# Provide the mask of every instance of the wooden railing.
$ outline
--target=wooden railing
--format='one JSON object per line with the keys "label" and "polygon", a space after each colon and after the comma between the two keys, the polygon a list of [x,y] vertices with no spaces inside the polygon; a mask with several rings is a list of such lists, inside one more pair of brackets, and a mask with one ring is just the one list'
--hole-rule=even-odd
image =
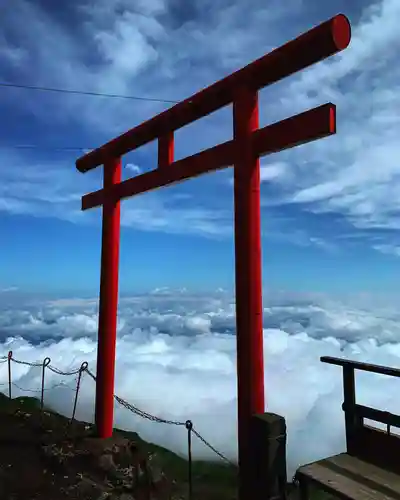
{"label": "wooden railing", "polygon": [[[389,412],[362,405],[356,404],[355,377],[355,369],[378,374],[387,375],[400,378],[400,369],[325,356],[319,360],[326,363],[342,366],[343,370],[343,379],[344,401],[342,407],[345,414],[345,425],[347,453],[400,474],[400,436],[391,432],[391,427],[400,427],[400,416]],[[364,424],[364,418],[386,424],[386,431],[373,427]]]}

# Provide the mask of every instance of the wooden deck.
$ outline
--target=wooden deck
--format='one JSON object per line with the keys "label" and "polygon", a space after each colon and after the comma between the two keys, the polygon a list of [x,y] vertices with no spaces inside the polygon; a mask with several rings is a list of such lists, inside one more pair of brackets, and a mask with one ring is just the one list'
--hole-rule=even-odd
{"label": "wooden deck", "polygon": [[[389,412],[357,404],[355,392],[355,378],[354,373],[356,369],[400,378],[400,369],[322,356],[321,361],[342,366],[343,370],[343,379],[344,401],[342,407],[344,411],[346,435],[346,444],[347,452],[302,466],[297,470],[295,478],[299,486],[301,500],[309,500],[309,486],[313,485],[339,498],[346,500],[400,500],[400,436],[391,432],[392,427],[400,428],[400,416]],[[386,431],[364,424],[366,419],[386,425]]]}
{"label": "wooden deck", "polygon": [[304,485],[309,484],[314,484],[325,491],[345,500],[400,500],[400,476],[369,463],[344,453],[300,467],[297,472],[297,478],[303,486],[303,499],[309,498]]}

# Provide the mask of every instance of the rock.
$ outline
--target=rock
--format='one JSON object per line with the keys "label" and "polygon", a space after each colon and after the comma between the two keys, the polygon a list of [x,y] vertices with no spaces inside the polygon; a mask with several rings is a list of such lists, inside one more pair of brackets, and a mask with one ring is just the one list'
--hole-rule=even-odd
{"label": "rock", "polygon": [[105,500],[110,499],[108,500],[113,500],[112,498],[112,494],[111,494],[107,492],[102,492],[98,498],[95,500]]}
{"label": "rock", "polygon": [[[122,433],[117,432],[109,439],[97,439],[90,432],[86,423],[77,421],[70,425],[69,420],[57,415],[33,410],[16,412],[13,406],[10,411],[5,411],[2,415],[0,431],[3,444],[3,455],[0,459],[0,497],[11,499],[14,493],[16,499],[31,498],[40,498],[66,500],[153,500],[170,500],[170,496],[165,494],[171,486],[163,474],[162,460],[157,457],[149,457],[147,446],[133,435],[133,439],[124,438]],[[10,446],[10,435],[14,439],[18,446]],[[8,490],[1,491],[2,487]]]}
{"label": "rock", "polygon": [[115,500],[137,500],[130,494],[126,493],[122,493],[122,494],[115,497]]}
{"label": "rock", "polygon": [[87,477],[82,477],[80,482],[73,488],[76,488],[83,497],[96,498],[104,500],[110,496],[110,489],[103,484],[98,483]]}
{"label": "rock", "polygon": [[106,472],[111,472],[116,470],[116,466],[114,462],[113,456],[114,455],[106,453],[108,454],[101,455],[98,459],[98,464],[101,469]]}

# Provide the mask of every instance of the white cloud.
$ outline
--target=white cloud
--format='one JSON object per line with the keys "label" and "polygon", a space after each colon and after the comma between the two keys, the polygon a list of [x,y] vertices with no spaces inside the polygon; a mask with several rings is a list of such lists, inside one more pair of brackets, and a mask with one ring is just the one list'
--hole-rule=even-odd
{"label": "white cloud", "polygon": [[158,60],[159,55],[157,51],[150,42],[150,38],[159,38],[163,39],[163,28],[156,20],[145,16],[126,11],[117,19],[114,25],[109,30],[99,31],[94,34],[94,40],[101,55],[110,66],[110,71],[134,75],[145,69],[146,66]]}
{"label": "white cloud", "polygon": [[[263,159],[260,163],[260,182],[262,183],[266,182],[275,183],[280,183],[287,179],[288,176],[290,176],[290,167],[288,163],[281,161],[271,162],[267,162]],[[228,178],[228,184],[232,186],[234,185],[233,177]]]}
{"label": "white cloud", "polygon": [[157,231],[170,233],[200,235],[206,237],[220,239],[232,234],[232,216],[228,211],[222,210],[215,210],[204,207],[200,207],[193,206],[189,208],[174,206],[170,206],[166,203],[162,203],[153,199],[153,203],[137,204],[135,199],[124,203],[124,208],[121,215],[121,224],[126,227],[131,227],[145,231]]}
{"label": "white cloud", "polygon": [[18,291],[18,287],[12,286],[8,286],[10,287],[0,288],[0,293],[6,293]]}
{"label": "white cloud", "polygon": [[351,46],[332,61],[317,65],[304,73],[287,88],[281,101],[282,107],[295,109],[312,106],[324,99],[330,99],[338,105],[338,136],[317,143],[297,152],[297,174],[287,188],[287,200],[299,204],[307,204],[307,209],[317,213],[328,212],[343,214],[355,229],[383,227],[397,229],[399,225],[399,205],[394,195],[399,181],[400,169],[398,160],[400,152],[396,134],[400,127],[400,119],[396,111],[400,97],[400,88],[396,82],[400,76],[396,63],[399,44],[394,20],[400,13],[400,4],[392,0],[385,0],[366,9],[360,22],[353,27]]}
{"label": "white cloud", "polygon": [[[86,90],[180,99],[209,84],[309,28],[308,3],[292,2],[288,5],[277,2],[265,6],[263,2],[254,0],[251,10],[246,2],[205,2],[200,9],[193,3],[191,15],[183,9],[178,16],[170,2],[159,0],[132,4],[126,0],[98,1],[94,6],[84,2],[74,7],[79,15],[72,30],[70,24],[57,22],[37,4],[22,1],[4,12],[4,21],[11,36],[0,38],[0,62],[30,83],[71,88],[81,87]],[[355,232],[379,228],[398,230],[400,208],[397,195],[400,173],[398,164],[399,96],[398,42],[396,19],[400,16],[398,0],[383,0],[364,7],[362,12],[349,7],[353,36],[350,46],[343,52],[261,93],[261,122],[271,122],[330,100],[338,105],[338,131],[337,136],[281,153],[277,160],[262,164],[261,175],[265,189],[274,189],[274,209],[289,202],[317,214],[330,212],[344,216]],[[70,128],[81,141],[99,144],[166,108],[168,104],[71,96],[42,95],[40,99],[21,93],[13,102],[16,108],[34,114],[40,124]],[[19,181],[8,172],[1,174],[0,185],[8,188],[0,197],[0,209],[13,213],[31,213],[42,217],[49,214],[47,203],[54,202],[52,214],[80,222],[79,197],[87,186],[95,189],[93,178],[77,183],[72,161],[64,163],[48,177]],[[181,232],[183,226],[175,221],[190,212],[185,223],[195,233],[207,236],[216,234],[231,235],[224,216],[231,202],[227,191],[218,196],[219,206],[211,198],[197,206],[191,205],[183,210],[161,201],[148,208],[140,203],[124,216],[125,223],[135,229]],[[231,136],[230,114],[217,114],[200,123],[181,131],[177,143],[177,157],[193,153],[206,142],[214,144]],[[309,235],[309,241],[319,243],[321,236],[313,233],[305,218],[295,226]],[[20,159],[21,164],[30,164],[32,171],[44,168],[41,162],[31,160],[26,152]],[[186,184],[179,192],[182,196],[192,190]],[[30,18],[29,27],[22,26],[21,19]],[[330,15],[320,4],[324,19]],[[343,230],[333,223],[331,232]],[[369,233],[363,237],[372,246]],[[32,61],[29,65],[22,63],[25,57]],[[269,215],[268,206],[264,204],[263,210]]]}
{"label": "white cloud", "polygon": [[[236,458],[236,346],[234,334],[234,303],[228,295],[197,295],[169,290],[170,292],[123,298],[120,303],[116,369],[116,393],[139,408],[161,417],[181,421],[191,418],[197,430],[218,449],[232,459]],[[344,423],[342,411],[342,376],[340,368],[321,364],[318,359],[322,354],[396,366],[400,363],[400,319],[395,300],[385,300],[382,307],[376,297],[336,300],[321,296],[293,296],[282,293],[266,294],[264,302],[265,381],[267,409],[285,416],[288,426],[288,449],[289,475],[300,464],[344,450]],[[49,356],[53,365],[63,370],[73,369],[85,360],[95,372],[97,303],[95,299],[76,299],[37,301],[35,305],[20,304],[12,308],[0,306],[0,355],[13,351],[15,358],[32,362]],[[116,425],[139,432],[145,438],[186,455],[186,434],[183,428],[158,424],[136,416],[117,406],[115,416]],[[360,374],[357,378],[358,400],[362,403],[399,413],[397,380],[388,377]],[[41,369],[13,364],[12,377],[19,386],[30,389],[40,387]],[[46,392],[46,403],[70,416],[74,393],[63,386]],[[78,418],[92,420],[94,408],[94,384],[88,377],[84,377],[78,408]],[[52,372],[46,371],[46,384],[48,388],[63,380],[73,389],[75,378],[61,378]],[[194,439],[195,458],[216,458],[214,454]],[[7,382],[7,363],[0,365],[0,383]],[[13,388],[15,397],[21,393],[17,388]]]}
{"label": "white cloud", "polygon": [[376,244],[378,245],[373,245],[373,248],[385,254],[392,255],[398,257],[400,257],[400,246],[396,245],[384,244]]}
{"label": "white cloud", "polygon": [[127,163],[125,168],[131,171],[136,174],[140,174],[142,172],[141,168],[137,165],[132,163]]}
{"label": "white cloud", "polygon": [[288,174],[289,165],[284,162],[274,162],[276,163],[261,164],[260,169],[260,181],[262,182],[276,180],[282,178]]}
{"label": "white cloud", "polygon": [[[27,214],[38,217],[53,217],[82,224],[90,224],[99,223],[100,219],[95,212],[81,212],[80,207],[81,196],[100,187],[98,181],[96,188],[93,177],[82,176],[76,172],[72,163],[65,168],[63,163],[54,164],[43,163],[28,165],[17,155],[6,157],[0,155],[0,159],[12,166],[3,176],[4,182],[0,184],[0,210],[12,214]],[[226,210],[216,209],[186,203],[191,201],[190,196],[166,195],[156,196],[152,193],[146,196],[124,201],[121,216],[121,226],[146,231],[157,231],[178,234],[191,234],[211,238],[220,238],[232,234],[232,215]],[[132,163],[128,163],[127,168],[136,173],[140,173],[140,167]]]}

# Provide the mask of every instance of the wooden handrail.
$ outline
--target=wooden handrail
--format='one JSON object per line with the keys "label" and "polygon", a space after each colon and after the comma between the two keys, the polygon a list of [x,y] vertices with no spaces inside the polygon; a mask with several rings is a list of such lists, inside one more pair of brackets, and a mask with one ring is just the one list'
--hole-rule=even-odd
{"label": "wooden handrail", "polygon": [[[361,437],[366,433],[370,432],[364,425],[363,420],[365,418],[391,426],[400,427],[400,416],[384,411],[357,404],[356,401],[355,378],[355,371],[356,369],[368,372],[392,376],[396,377],[400,377],[400,369],[378,365],[327,356],[322,356],[319,361],[326,363],[341,366],[343,370],[343,387],[344,401],[342,407],[344,411],[347,452],[351,455],[359,456],[362,452],[363,443]],[[375,432],[374,428],[370,430]]]}
{"label": "wooden handrail", "polygon": [[325,363],[332,364],[344,367],[347,367],[364,371],[381,374],[397,377],[400,377],[400,368],[393,368],[381,365],[377,365],[373,364],[355,361],[339,358],[327,356],[321,356],[320,361]]}
{"label": "wooden handrail", "polygon": [[[362,405],[356,404],[352,409],[355,416],[359,418],[365,418],[391,426],[395,427],[400,428],[400,416],[392,413],[388,411],[379,410],[374,408]],[[343,410],[346,411],[345,404],[343,404]]]}

